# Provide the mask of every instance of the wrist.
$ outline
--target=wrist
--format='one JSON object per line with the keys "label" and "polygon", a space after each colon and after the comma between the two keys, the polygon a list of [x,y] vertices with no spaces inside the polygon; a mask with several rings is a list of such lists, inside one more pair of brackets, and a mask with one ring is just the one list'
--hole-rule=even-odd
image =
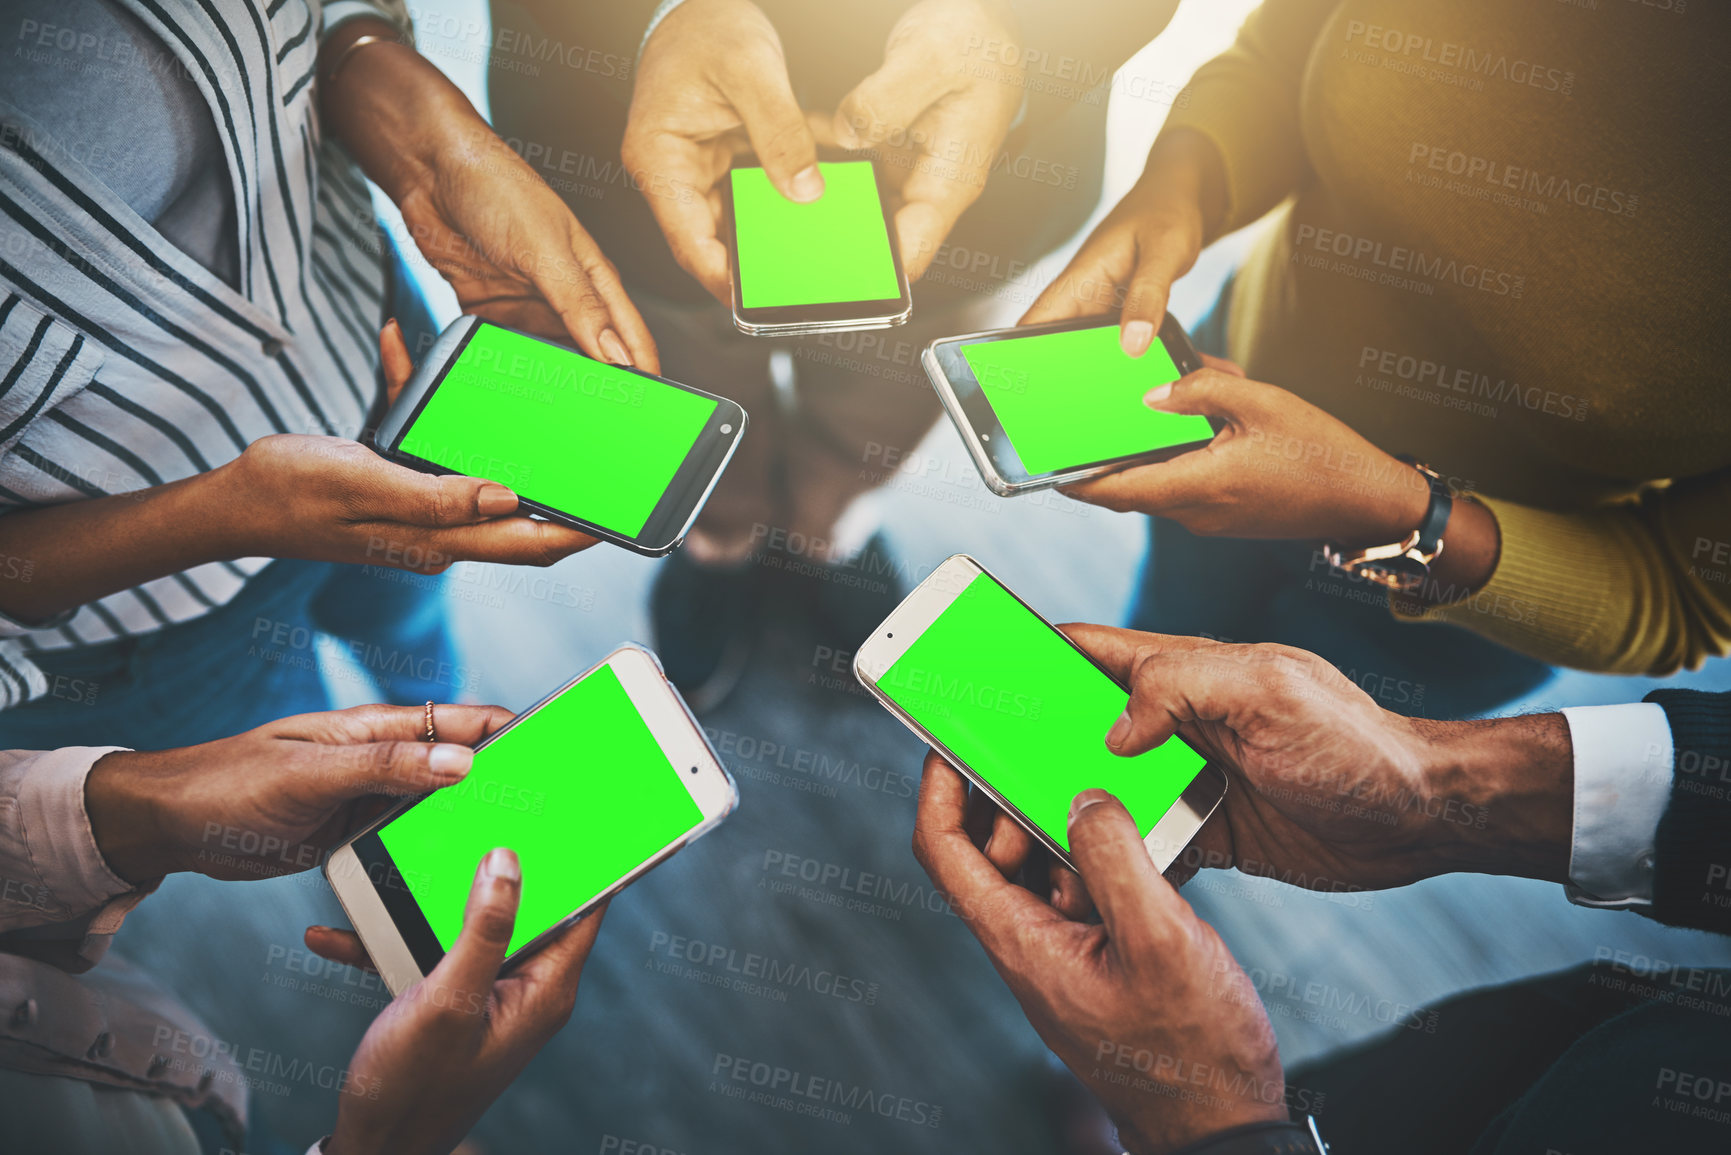
{"label": "wrist", "polygon": [[176,868],[168,851],[170,841],[163,829],[156,791],[149,789],[139,769],[141,760],[149,756],[130,751],[117,751],[104,755],[93,765],[85,781],[85,809],[96,845],[113,873],[135,887],[162,877]]}
{"label": "wrist", "polygon": [[1180,203],[1195,213],[1199,246],[1219,236],[1228,209],[1224,165],[1215,143],[1199,131],[1181,127],[1160,135],[1152,146],[1139,183],[1147,196],[1168,204]]}
{"label": "wrist", "polygon": [[1556,713],[1469,722],[1413,722],[1427,753],[1426,780],[1429,785],[1431,821],[1426,823],[1424,839],[1433,873],[1464,872],[1510,875],[1566,883],[1573,832],[1573,756],[1567,721]]}

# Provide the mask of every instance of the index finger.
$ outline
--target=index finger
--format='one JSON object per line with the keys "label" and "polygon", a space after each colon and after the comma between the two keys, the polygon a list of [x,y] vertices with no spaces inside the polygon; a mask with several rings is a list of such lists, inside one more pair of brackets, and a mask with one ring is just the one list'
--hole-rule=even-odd
{"label": "index finger", "polygon": [[1027,890],[1008,881],[972,842],[965,827],[967,780],[934,751],[925,757],[913,844],[916,857],[952,906],[994,957],[1014,944],[1018,923],[1059,920],[1063,917]]}
{"label": "index finger", "polygon": [[1223,644],[1210,639],[1183,635],[1167,635],[1088,623],[1067,623],[1058,626],[1061,631],[1122,682],[1129,682],[1137,657],[1149,653],[1189,654]]}
{"label": "index finger", "polygon": [[[271,724],[273,736],[332,744],[367,744],[380,742],[425,740],[426,734],[426,708],[375,704],[322,713],[293,716]],[[471,746],[510,721],[514,713],[500,706],[436,704],[433,711],[437,740]]]}
{"label": "index finger", "polygon": [[1199,502],[1218,499],[1220,456],[1203,448],[1174,456],[1169,460],[1122,469],[1093,479],[1063,487],[1062,492],[1080,501],[1120,512],[1130,511],[1159,516]]}
{"label": "index finger", "polygon": [[513,934],[521,887],[521,869],[514,851],[501,848],[489,852],[479,864],[456,942],[423,982],[434,984],[435,1007],[456,1012],[479,1015],[486,1007]]}

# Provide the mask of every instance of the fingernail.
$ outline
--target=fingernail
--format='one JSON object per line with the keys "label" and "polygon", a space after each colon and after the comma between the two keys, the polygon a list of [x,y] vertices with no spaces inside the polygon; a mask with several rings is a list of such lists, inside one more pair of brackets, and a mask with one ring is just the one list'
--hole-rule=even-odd
{"label": "fingernail", "polygon": [[1106,800],[1112,796],[1107,791],[1097,788],[1092,788],[1079,793],[1073,800],[1072,805],[1068,818],[1068,826],[1073,827],[1081,813],[1090,807]]}
{"label": "fingernail", "polygon": [[816,165],[803,169],[792,178],[789,188],[792,200],[801,203],[810,203],[820,198],[824,191],[824,181]]}
{"label": "fingernail", "polygon": [[1121,746],[1130,733],[1132,722],[1129,714],[1126,710],[1116,721],[1111,728],[1105,740],[1109,748],[1116,750]]}
{"label": "fingernail", "polygon": [[489,853],[486,860],[486,871],[494,879],[511,882],[521,882],[520,864],[515,852],[506,848],[496,848]]}
{"label": "fingernail", "polygon": [[1150,322],[1143,320],[1135,320],[1123,326],[1121,333],[1121,348],[1130,357],[1140,357],[1148,350],[1154,335],[1154,327]]}
{"label": "fingernail", "polygon": [[1149,391],[1144,398],[1144,404],[1150,407],[1157,407],[1170,399],[1174,385],[1168,383]]}
{"label": "fingernail", "polygon": [[446,743],[435,744],[429,755],[428,766],[434,776],[455,780],[467,772],[472,764],[473,752],[470,748],[456,744]]}
{"label": "fingernail", "polygon": [[400,334],[401,328],[397,319],[393,317],[387,320],[384,327],[385,330],[396,329]]}
{"label": "fingernail", "polygon": [[617,365],[632,366],[634,363],[628,350],[618,335],[612,329],[606,329],[600,334],[599,341],[600,346],[606,358],[612,363]]}
{"label": "fingernail", "polygon": [[477,511],[482,516],[490,517],[506,515],[515,511],[518,506],[518,499],[514,492],[504,486],[494,483],[487,483],[477,493]]}

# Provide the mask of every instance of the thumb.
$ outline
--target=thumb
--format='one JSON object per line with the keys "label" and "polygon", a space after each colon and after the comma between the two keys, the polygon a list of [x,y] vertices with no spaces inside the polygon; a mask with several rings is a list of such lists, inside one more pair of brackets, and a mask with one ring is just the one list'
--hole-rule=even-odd
{"label": "thumb", "polygon": [[939,67],[915,53],[891,53],[880,69],[865,78],[841,100],[834,118],[834,130],[838,144],[847,149],[856,150],[887,142],[899,147],[916,147],[924,142],[908,140],[905,135],[928,108],[953,88]]}
{"label": "thumb", "polygon": [[393,404],[412,375],[414,367],[400,324],[395,318],[390,318],[382,329],[379,337],[382,367],[385,383],[387,405]]}
{"label": "thumb", "polygon": [[452,948],[424,981],[436,984],[433,994],[437,1005],[477,1015],[486,1008],[487,1000],[510,945],[520,898],[521,870],[516,853],[503,847],[490,851],[479,865],[466,907],[462,928]]}
{"label": "thumb", "polygon": [[1127,956],[1136,957],[1160,951],[1170,938],[1187,905],[1156,869],[1134,820],[1120,802],[1106,790],[1092,789],[1079,793],[1073,801],[1068,824],[1069,852],[1109,932]]}
{"label": "thumb", "polygon": [[815,202],[824,193],[824,182],[817,165],[817,148],[814,135],[794,96],[784,68],[763,70],[754,76],[748,88],[727,95],[739,113],[753,149],[770,182],[788,199],[797,203]]}
{"label": "thumb", "polygon": [[1249,423],[1265,411],[1271,386],[1250,380],[1213,367],[1206,367],[1150,391],[1142,400],[1147,407],[1160,412],[1213,417],[1238,425]]}

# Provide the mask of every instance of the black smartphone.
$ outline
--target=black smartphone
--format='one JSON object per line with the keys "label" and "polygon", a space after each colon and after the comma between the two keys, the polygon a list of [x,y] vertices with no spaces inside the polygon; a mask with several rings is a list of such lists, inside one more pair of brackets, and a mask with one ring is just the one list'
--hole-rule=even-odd
{"label": "black smartphone", "polygon": [[442,333],[382,422],[374,446],[386,457],[424,471],[484,477],[513,489],[526,510],[650,556],[663,556],[681,543],[734,453],[746,427],[747,413],[735,402],[674,381],[592,359],[574,349],[464,315]]}

